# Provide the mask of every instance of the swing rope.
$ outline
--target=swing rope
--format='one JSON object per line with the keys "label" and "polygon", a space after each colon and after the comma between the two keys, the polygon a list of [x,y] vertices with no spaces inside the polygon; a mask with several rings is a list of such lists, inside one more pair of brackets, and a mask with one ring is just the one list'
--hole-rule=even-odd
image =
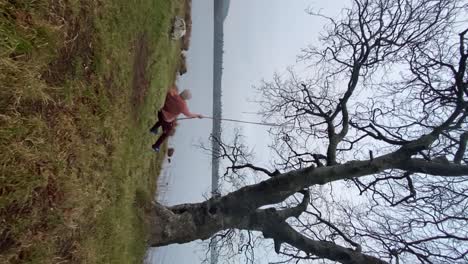
{"label": "swing rope", "polygon": [[[209,116],[203,116],[204,120],[205,118],[208,119],[217,120],[233,122],[239,123],[252,124],[266,126],[282,127],[285,126],[281,124],[269,123],[257,122],[241,120],[225,118],[217,119],[213,117]],[[194,119],[196,118],[179,118],[176,120],[183,120]]]}

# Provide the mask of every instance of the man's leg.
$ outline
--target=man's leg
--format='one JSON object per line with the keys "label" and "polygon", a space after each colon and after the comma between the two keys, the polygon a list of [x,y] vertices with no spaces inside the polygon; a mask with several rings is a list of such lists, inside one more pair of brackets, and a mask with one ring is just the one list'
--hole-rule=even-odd
{"label": "man's leg", "polygon": [[159,152],[160,147],[163,142],[165,141],[168,136],[168,133],[163,132],[163,133],[158,139],[155,143],[155,144],[152,145],[153,150],[157,152]]}
{"label": "man's leg", "polygon": [[170,134],[172,129],[173,129],[173,122],[165,122],[163,119],[161,122],[162,129],[163,127],[163,132],[162,134],[155,143],[155,144],[152,145],[153,150],[157,152],[158,152],[161,145],[167,138]]}
{"label": "man's leg", "polygon": [[156,122],[150,130],[150,132],[155,133],[153,134],[157,134],[158,133],[158,129],[161,125],[159,121],[157,122]]}
{"label": "man's leg", "polygon": [[160,110],[158,113],[158,120],[153,126],[150,130],[150,132],[151,132],[155,134],[157,134],[158,130],[159,127],[163,125],[164,120],[162,114],[162,113]]}

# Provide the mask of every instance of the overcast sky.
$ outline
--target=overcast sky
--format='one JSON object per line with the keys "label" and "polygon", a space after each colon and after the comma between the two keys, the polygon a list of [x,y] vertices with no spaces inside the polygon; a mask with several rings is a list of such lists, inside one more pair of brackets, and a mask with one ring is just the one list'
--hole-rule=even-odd
{"label": "overcast sky", "polygon": [[[271,79],[274,72],[283,73],[288,66],[294,65],[300,50],[316,40],[319,32],[323,27],[323,21],[305,14],[305,9],[311,7],[329,15],[335,15],[347,1],[343,0],[330,0],[326,1],[312,0],[232,0],[230,10],[224,26],[224,42],[223,103],[223,117],[253,121],[259,120],[258,116],[246,113],[258,111],[258,106],[252,102],[257,94],[252,87],[259,84],[262,79]],[[211,181],[211,157],[195,146],[202,142],[209,144],[208,137],[211,132],[211,120],[191,120],[181,122],[171,143],[176,150],[172,164],[164,176],[160,185],[165,190],[160,190],[161,198],[167,204],[171,204],[202,201],[209,192]],[[188,72],[178,82],[180,89],[190,88],[193,92],[193,99],[189,102],[190,110],[211,116],[212,99],[213,21],[213,1],[205,0],[193,0],[193,27],[191,45],[188,55]],[[152,255],[153,263],[164,264],[188,264],[199,263],[198,259],[203,253],[197,243],[191,243],[158,249],[155,255]],[[258,160],[267,163],[269,151],[267,147],[269,140],[265,127],[223,123],[224,133],[228,133],[234,127],[240,127],[248,145],[253,148]]]}

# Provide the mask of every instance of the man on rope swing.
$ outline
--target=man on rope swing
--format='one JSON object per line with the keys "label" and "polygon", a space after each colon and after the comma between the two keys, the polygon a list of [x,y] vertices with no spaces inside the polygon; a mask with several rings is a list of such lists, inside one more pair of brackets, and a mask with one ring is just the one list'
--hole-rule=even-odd
{"label": "man on rope swing", "polygon": [[165,103],[162,109],[158,113],[158,120],[155,124],[150,130],[151,133],[157,134],[159,127],[162,127],[162,134],[152,147],[155,152],[159,152],[161,145],[164,141],[171,133],[174,128],[175,122],[178,115],[182,113],[189,118],[203,118],[202,114],[195,114],[190,112],[187,105],[186,100],[190,100],[192,96],[191,92],[187,89],[184,90],[179,94],[175,85],[169,90],[169,91],[166,97]]}

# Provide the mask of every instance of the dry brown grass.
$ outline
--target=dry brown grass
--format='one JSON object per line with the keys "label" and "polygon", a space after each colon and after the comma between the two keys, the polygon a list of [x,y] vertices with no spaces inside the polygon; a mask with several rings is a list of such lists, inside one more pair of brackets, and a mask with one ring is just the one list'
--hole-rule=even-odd
{"label": "dry brown grass", "polygon": [[[155,156],[150,149],[152,139],[147,130],[168,86],[173,82],[181,45],[173,45],[165,34],[176,9],[183,4],[177,1],[145,0],[134,3],[107,0],[95,1],[24,0],[18,1],[0,0],[0,263],[135,263],[140,261],[145,251],[145,229],[142,218],[144,204],[152,199],[161,156]],[[144,92],[135,95],[132,90],[133,62],[137,52],[133,45],[141,31],[148,31],[147,45],[159,48],[138,67],[144,75]],[[154,67],[147,66],[159,57]],[[135,118],[136,109],[139,116]]]}
{"label": "dry brown grass", "polygon": [[[63,5],[53,6],[52,1],[31,1],[17,2],[0,1],[0,9],[2,13],[0,32],[2,40],[8,39],[0,44],[0,83],[3,87],[0,91],[0,186],[0,215],[2,216],[0,230],[0,246],[1,262],[18,263],[27,263],[33,261],[45,263],[53,258],[57,261],[74,261],[73,251],[78,250],[73,242],[74,230],[80,223],[80,216],[86,207],[99,200],[100,189],[91,189],[87,183],[78,179],[94,162],[87,155],[88,144],[81,131],[89,129],[89,133],[95,136],[89,126],[76,120],[85,120],[94,116],[79,116],[78,111],[84,110],[84,106],[67,104],[64,100],[64,89],[48,83],[45,77],[46,72],[58,57],[54,50],[63,51],[69,42],[68,35],[69,25],[67,21],[74,21],[80,19],[76,16],[65,20],[63,15],[69,11],[68,7]],[[78,169],[79,164],[87,166],[80,173]],[[83,83],[78,82],[73,85],[79,89]],[[100,152],[92,151],[93,155],[100,156]],[[92,102],[85,107],[95,107]],[[61,76],[69,73],[62,71]]]}

